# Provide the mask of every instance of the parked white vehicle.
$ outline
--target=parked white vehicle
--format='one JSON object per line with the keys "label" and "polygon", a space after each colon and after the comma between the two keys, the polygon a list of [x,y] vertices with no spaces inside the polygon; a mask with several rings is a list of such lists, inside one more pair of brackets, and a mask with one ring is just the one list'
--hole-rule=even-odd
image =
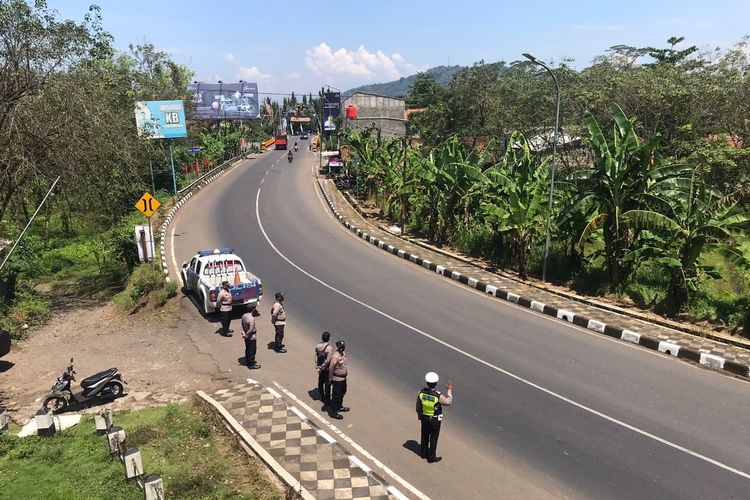
{"label": "parked white vehicle", "polygon": [[228,281],[233,298],[233,307],[254,303],[259,304],[262,298],[263,290],[261,280],[247,270],[241,258],[235,254],[232,248],[223,248],[212,250],[201,250],[188,262],[182,263],[181,276],[185,292],[194,292],[206,315],[217,311],[216,301],[223,281]]}

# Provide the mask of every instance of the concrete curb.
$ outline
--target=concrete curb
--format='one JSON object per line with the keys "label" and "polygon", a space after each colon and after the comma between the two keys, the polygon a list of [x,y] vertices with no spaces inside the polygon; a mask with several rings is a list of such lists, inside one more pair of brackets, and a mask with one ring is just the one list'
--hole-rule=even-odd
{"label": "concrete curb", "polygon": [[315,497],[312,495],[263,448],[253,438],[234,418],[224,407],[202,391],[198,391],[197,395],[217,410],[225,421],[230,425],[234,433],[240,437],[267,466],[271,468],[278,477],[285,483],[299,493],[304,500],[314,500]]}
{"label": "concrete curb", "polygon": [[419,256],[407,252],[367,234],[342,216],[333,202],[323,183],[319,180],[318,185],[330,208],[342,224],[358,236],[381,249],[443,276],[498,298],[574,324],[595,332],[677,357],[695,362],[712,369],[726,371],[739,376],[750,378],[750,367],[712,354],[697,351],[693,349],[661,340],[611,324],[604,323],[568,310],[555,308],[539,301],[500,289],[485,282],[434,263]]}

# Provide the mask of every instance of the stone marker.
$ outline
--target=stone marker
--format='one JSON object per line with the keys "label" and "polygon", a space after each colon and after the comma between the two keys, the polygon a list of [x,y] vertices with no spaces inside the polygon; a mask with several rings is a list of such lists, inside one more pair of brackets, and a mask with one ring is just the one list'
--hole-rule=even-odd
{"label": "stone marker", "polygon": [[144,488],[145,500],[161,500],[165,499],[163,485],[160,475],[156,474],[152,474],[147,476],[144,482]]}
{"label": "stone marker", "polygon": [[126,473],[126,477],[128,480],[137,479],[143,475],[143,469],[142,460],[140,452],[137,448],[129,448],[125,451],[124,458]]}
{"label": "stone marker", "polygon": [[53,418],[52,410],[39,409],[35,415],[35,421],[37,429],[37,435],[42,436],[52,436],[55,434],[56,430],[55,424]]}

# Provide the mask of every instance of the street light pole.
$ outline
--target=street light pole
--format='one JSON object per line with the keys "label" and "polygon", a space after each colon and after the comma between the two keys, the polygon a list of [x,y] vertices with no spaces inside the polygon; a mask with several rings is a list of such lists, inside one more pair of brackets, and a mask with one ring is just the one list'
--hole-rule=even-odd
{"label": "street light pole", "polygon": [[523,52],[523,56],[533,63],[545,69],[551,76],[556,87],[556,105],[555,126],[553,140],[553,148],[549,197],[549,202],[546,229],[546,236],[544,252],[542,281],[546,283],[546,275],[551,235],[551,217],[552,213],[556,162],[556,152],[558,140],[558,136],[561,98],[559,84],[553,71],[545,64],[537,59],[533,55]]}

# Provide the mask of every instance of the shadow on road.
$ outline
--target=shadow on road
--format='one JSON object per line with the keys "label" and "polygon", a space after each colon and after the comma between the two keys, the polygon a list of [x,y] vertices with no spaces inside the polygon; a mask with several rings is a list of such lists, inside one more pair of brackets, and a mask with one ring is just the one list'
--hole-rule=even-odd
{"label": "shadow on road", "polygon": [[12,362],[0,360],[0,373],[3,373],[11,369],[16,364]]}
{"label": "shadow on road", "polygon": [[413,440],[407,440],[403,445],[404,448],[411,451],[417,455],[421,457],[421,449],[420,445],[417,441]]}
{"label": "shadow on road", "polygon": [[308,391],[308,396],[309,394],[310,398],[316,401],[321,401],[322,399],[319,391],[317,387]]}

